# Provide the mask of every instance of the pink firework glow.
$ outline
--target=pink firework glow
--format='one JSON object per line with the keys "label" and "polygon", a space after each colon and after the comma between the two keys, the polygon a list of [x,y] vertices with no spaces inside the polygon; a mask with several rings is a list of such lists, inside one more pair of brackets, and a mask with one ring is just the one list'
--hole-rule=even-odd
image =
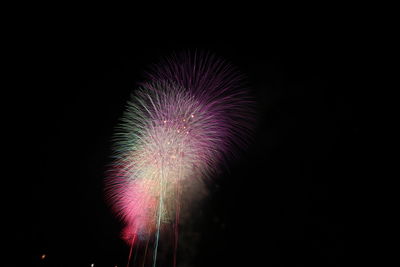
{"label": "pink firework glow", "polygon": [[188,207],[192,199],[197,197],[203,188],[202,183],[212,175],[228,159],[235,154],[236,148],[245,145],[253,121],[252,102],[242,87],[242,77],[228,64],[207,54],[183,54],[165,60],[154,67],[147,75],[148,81],[141,84],[129,103],[115,136],[115,159],[110,176],[107,180],[107,193],[114,210],[124,223],[123,238],[132,248],[137,241],[153,242],[153,267],[156,263],[158,243],[162,229],[171,229],[164,225],[172,225],[174,230],[174,267],[176,263],[175,255],[178,236],[179,214],[183,204]]}

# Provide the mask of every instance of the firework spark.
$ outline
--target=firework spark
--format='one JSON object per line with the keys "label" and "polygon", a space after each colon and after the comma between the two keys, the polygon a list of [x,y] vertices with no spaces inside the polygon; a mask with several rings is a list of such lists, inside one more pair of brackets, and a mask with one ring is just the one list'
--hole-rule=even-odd
{"label": "firework spark", "polygon": [[203,180],[211,177],[214,171],[228,158],[234,154],[235,148],[245,144],[252,122],[252,103],[242,85],[242,77],[228,64],[207,54],[183,54],[179,56],[174,56],[155,66],[148,74],[148,81],[141,84],[129,103],[115,136],[115,159],[110,177],[107,182],[107,192],[114,209],[124,222],[123,238],[132,246],[139,240],[149,242],[150,239],[154,240],[153,265],[156,265],[157,249],[162,225],[170,224],[175,226],[175,247],[177,240],[177,229],[179,222],[179,213],[182,203],[189,204],[191,196],[195,196]]}

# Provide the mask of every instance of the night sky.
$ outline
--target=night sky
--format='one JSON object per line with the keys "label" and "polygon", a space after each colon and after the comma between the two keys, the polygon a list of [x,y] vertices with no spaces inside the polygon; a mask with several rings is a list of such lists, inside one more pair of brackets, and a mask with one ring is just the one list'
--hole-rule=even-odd
{"label": "night sky", "polygon": [[103,182],[110,159],[111,137],[131,92],[143,78],[147,67],[174,52],[195,50],[212,52],[236,66],[247,76],[248,86],[257,102],[258,121],[253,139],[247,150],[238,152],[240,156],[209,185],[210,194],[201,207],[193,211],[193,222],[185,228],[178,253],[178,266],[346,266],[346,231],[352,212],[348,205],[360,160],[358,156],[360,143],[356,102],[357,94],[349,81],[352,74],[352,47],[347,34],[337,29],[334,23],[313,23],[293,26],[283,31],[276,29],[280,23],[260,25],[254,33],[247,28],[230,27],[228,23],[217,24],[212,31],[201,27],[180,29],[172,27],[144,29],[140,24],[120,30],[119,25],[92,22],[72,26],[69,22],[53,24],[49,20],[31,26],[29,22],[19,36],[21,40],[15,48],[16,59],[12,67],[20,70],[14,80],[12,106],[6,111],[12,119],[20,147],[12,157],[11,187],[4,188],[8,201],[4,214],[11,227],[6,228],[9,252],[4,266],[91,266],[125,266],[129,249],[119,237],[122,225],[113,215],[104,199]]}

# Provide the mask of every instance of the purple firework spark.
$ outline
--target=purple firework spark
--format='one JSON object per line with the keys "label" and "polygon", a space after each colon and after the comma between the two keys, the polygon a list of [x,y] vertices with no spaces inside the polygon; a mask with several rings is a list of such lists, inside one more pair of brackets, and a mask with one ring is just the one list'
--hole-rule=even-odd
{"label": "purple firework spark", "polygon": [[123,117],[115,137],[115,159],[110,177],[107,181],[107,192],[114,209],[124,222],[123,238],[133,247],[137,240],[146,241],[145,255],[150,238],[154,240],[153,257],[153,267],[156,263],[157,251],[162,225],[174,225],[175,241],[175,252],[178,236],[179,213],[183,202],[187,205],[202,187],[202,182],[206,179],[234,153],[235,148],[243,146],[248,138],[253,120],[253,102],[242,85],[242,77],[229,64],[208,54],[187,53],[168,58],[153,68],[147,75],[148,80],[142,84],[133,96]]}

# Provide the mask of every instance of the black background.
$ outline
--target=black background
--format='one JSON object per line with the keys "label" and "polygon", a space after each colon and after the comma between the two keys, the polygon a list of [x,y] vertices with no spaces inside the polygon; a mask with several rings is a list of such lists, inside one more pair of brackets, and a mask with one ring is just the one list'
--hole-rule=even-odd
{"label": "black background", "polygon": [[[319,18],[300,23],[301,19],[260,20],[251,24],[231,24],[225,17],[214,23],[193,26],[180,20],[173,25],[164,26],[164,19],[157,20],[154,27],[144,20],[116,22],[112,19],[93,20],[77,23],[68,16],[61,20],[36,18],[32,24],[27,20],[16,34],[15,46],[9,54],[13,59],[9,69],[17,71],[10,89],[14,100],[6,112],[12,119],[11,132],[18,140],[17,155],[9,154],[13,160],[10,192],[5,192],[11,207],[4,212],[12,228],[5,228],[11,241],[5,266],[89,266],[93,262],[98,266],[125,266],[129,248],[118,238],[121,226],[104,201],[103,186],[104,174],[110,161],[110,138],[131,92],[141,80],[147,67],[173,52],[197,49],[214,53],[232,63],[245,73],[250,87],[257,100],[258,122],[254,139],[248,149],[217,181],[205,203],[195,227],[196,242],[185,244],[194,247],[183,248],[179,258],[183,266],[344,266],[348,255],[346,230],[353,215],[349,203],[361,161],[359,154],[357,91],[352,83],[355,45],[352,30],[338,25],[338,19],[334,17],[324,18],[324,13]],[[39,258],[44,253],[48,256],[44,261]]]}

